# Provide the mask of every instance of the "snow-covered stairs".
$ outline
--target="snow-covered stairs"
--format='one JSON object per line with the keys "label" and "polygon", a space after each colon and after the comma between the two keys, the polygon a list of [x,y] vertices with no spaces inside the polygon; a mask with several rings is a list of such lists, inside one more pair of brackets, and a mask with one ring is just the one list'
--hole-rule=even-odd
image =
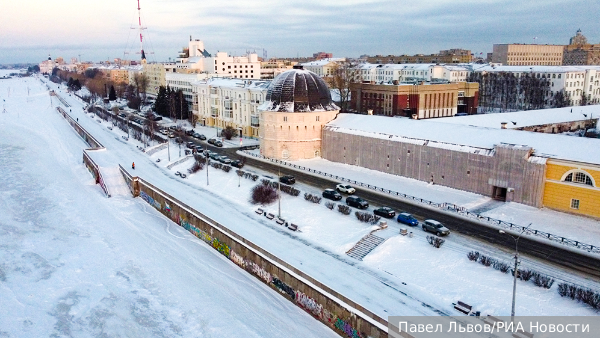
{"label": "snow-covered stairs", "polygon": [[386,239],[377,236],[372,234],[371,234],[364,237],[346,253],[349,256],[358,260],[361,260],[379,245],[385,241]]}
{"label": "snow-covered stairs", "polygon": [[109,191],[112,196],[127,196],[132,195],[118,167],[100,167],[100,172]]}

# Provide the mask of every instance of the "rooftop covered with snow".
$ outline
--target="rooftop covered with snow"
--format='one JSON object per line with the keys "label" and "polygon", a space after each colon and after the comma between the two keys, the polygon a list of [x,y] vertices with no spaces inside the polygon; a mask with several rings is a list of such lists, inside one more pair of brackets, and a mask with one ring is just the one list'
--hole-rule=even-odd
{"label": "rooftop covered with snow", "polygon": [[457,124],[500,129],[503,122],[507,123],[505,128],[516,129],[526,127],[568,122],[579,121],[590,119],[598,119],[600,116],[600,105],[593,105],[591,106],[585,106],[569,107],[523,111],[502,113],[484,114],[479,114],[475,115],[447,117],[436,119],[437,122],[452,124]]}
{"label": "rooftop covered with snow", "polygon": [[[465,125],[455,125],[429,120],[414,120],[406,118],[393,118],[384,116],[349,114],[339,114],[337,118],[326,125],[327,128],[341,132],[368,136],[401,142],[407,142],[428,145],[432,141],[441,146],[461,151],[475,152],[475,149],[493,149],[495,145],[505,144],[532,147],[534,151],[533,155],[539,157],[560,159],[595,164],[600,164],[600,140],[552,134],[546,134],[515,130],[480,127]],[[485,154],[485,151],[479,153]]]}

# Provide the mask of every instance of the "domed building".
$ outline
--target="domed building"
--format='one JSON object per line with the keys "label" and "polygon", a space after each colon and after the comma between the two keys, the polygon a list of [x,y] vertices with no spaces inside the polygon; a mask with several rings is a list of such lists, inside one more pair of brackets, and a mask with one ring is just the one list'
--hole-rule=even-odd
{"label": "domed building", "polygon": [[340,109],[333,103],[329,89],[324,80],[314,73],[303,69],[300,65],[279,75],[272,81],[267,90],[266,100],[260,107],[260,122],[259,133],[261,154],[267,157],[285,160],[309,159],[321,156],[321,143],[323,126],[335,118]]}

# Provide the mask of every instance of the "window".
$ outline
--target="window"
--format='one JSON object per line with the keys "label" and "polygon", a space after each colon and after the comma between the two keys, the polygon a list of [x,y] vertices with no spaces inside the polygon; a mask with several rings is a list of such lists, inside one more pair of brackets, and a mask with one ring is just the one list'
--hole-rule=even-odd
{"label": "window", "polygon": [[585,173],[580,171],[575,171],[577,172],[572,172],[567,175],[564,179],[565,182],[570,182],[592,186],[594,186],[594,183],[592,179],[589,175]]}
{"label": "window", "polygon": [[284,122],[287,122],[287,116],[284,116],[283,119]]}
{"label": "window", "polygon": [[574,209],[579,209],[580,200],[576,199],[571,199],[571,208]]}
{"label": "window", "polygon": [[316,121],[320,121],[320,116],[316,116]]}

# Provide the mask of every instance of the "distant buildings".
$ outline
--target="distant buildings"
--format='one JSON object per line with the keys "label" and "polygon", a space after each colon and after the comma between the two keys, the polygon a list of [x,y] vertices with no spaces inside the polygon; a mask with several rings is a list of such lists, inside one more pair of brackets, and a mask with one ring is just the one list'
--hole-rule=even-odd
{"label": "distant buildings", "polygon": [[563,65],[600,65],[600,44],[589,44],[586,37],[582,34],[581,30],[578,30],[575,36],[570,39],[570,43],[565,47]]}
{"label": "distant buildings", "polygon": [[494,44],[493,47],[492,63],[500,63],[504,65],[515,66],[543,65],[550,66],[562,66],[564,45],[549,45],[527,44]]}
{"label": "distant buildings", "polygon": [[369,84],[361,83],[353,84],[351,88],[351,94],[350,109],[357,112],[378,115],[411,117],[415,119],[422,119],[453,116],[458,113],[469,114],[477,113],[479,84],[475,83],[461,82],[441,84],[424,83],[416,85],[410,84]]}
{"label": "distant buildings", "polygon": [[384,55],[366,56],[366,62],[374,64],[404,64],[427,63],[443,63],[447,64],[464,63],[468,63],[472,61],[473,57],[470,50],[458,49],[451,49],[447,50],[442,50],[437,54],[433,54],[427,55],[419,54],[411,56],[407,55],[400,55],[398,56],[392,55],[382,56]]}

